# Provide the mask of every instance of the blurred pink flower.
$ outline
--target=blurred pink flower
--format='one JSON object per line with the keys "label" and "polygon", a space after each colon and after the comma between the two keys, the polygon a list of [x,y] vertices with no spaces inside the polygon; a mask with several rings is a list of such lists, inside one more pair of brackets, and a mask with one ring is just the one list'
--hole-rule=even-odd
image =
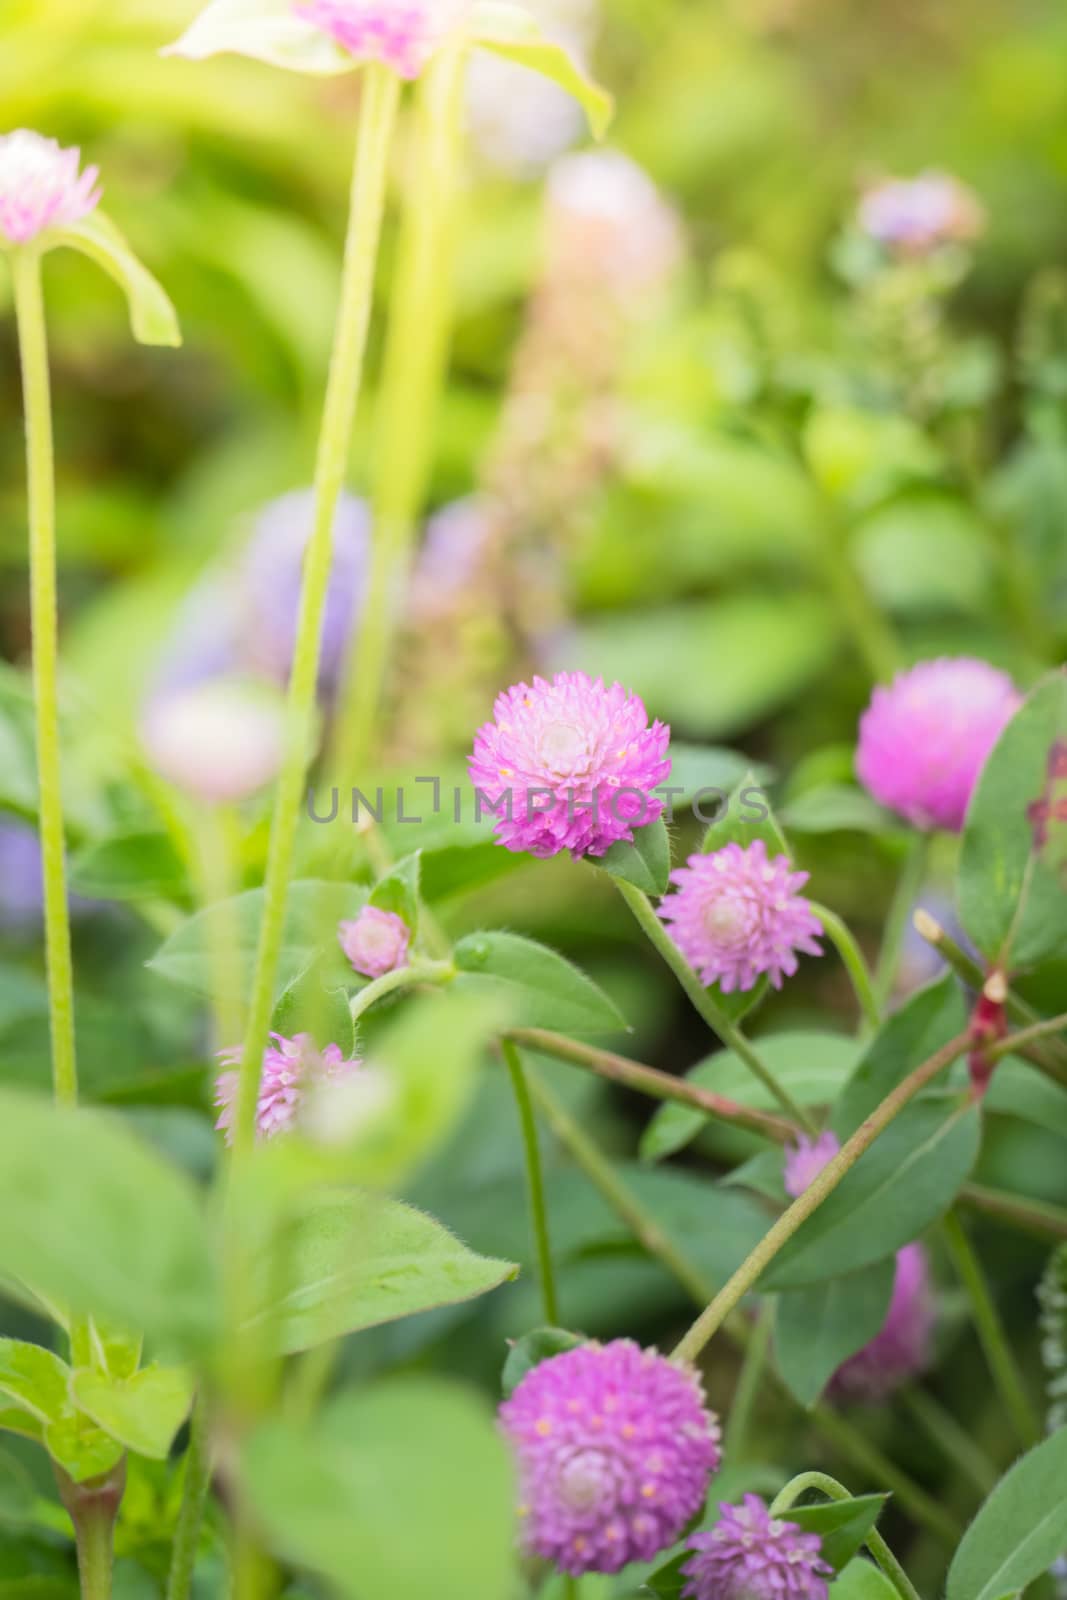
{"label": "blurred pink flower", "polygon": [[912,179],[886,179],[869,188],[860,201],[858,218],[861,229],[877,242],[903,254],[919,255],[952,241],[966,241],[977,237],[983,230],[985,218],[982,206],[972,190],[953,176],[930,170]]}
{"label": "blurred pink flower", "polygon": [[1021,704],[1021,697],[1008,677],[984,661],[965,657],[930,660],[898,675],[888,687],[878,687],[860,722],[856,766],[859,779],[877,801],[903,816],[918,829],[960,831],[972,793],[985,762],[1005,726]]}
{"label": "blurred pink flower", "polygon": [[787,1146],[785,1151],[784,1184],[787,1194],[797,1199],[810,1185],[831,1159],[839,1153],[841,1143],[831,1131],[825,1130],[813,1139],[800,1133],[794,1145]]}
{"label": "blurred pink flower", "polygon": [[[297,1120],[305,1095],[325,1084],[338,1083],[362,1068],[360,1059],[346,1060],[338,1044],[329,1044],[320,1051],[308,1034],[298,1034],[292,1040],[272,1032],[271,1043],[264,1053],[256,1120],[257,1138],[266,1139],[291,1130]],[[219,1052],[219,1059],[231,1068],[220,1075],[216,1081],[215,1104],[221,1110],[215,1127],[225,1132],[227,1143],[232,1143],[232,1121],[237,1093],[242,1048]]]}
{"label": "blurred pink flower", "polygon": [[0,236],[10,244],[24,244],[49,228],[73,225],[93,211],[100,201],[99,170],[93,166],[80,173],[80,150],[63,148],[57,142],[31,131],[21,130],[0,137]]}
{"label": "blurred pink flower", "polygon": [[403,78],[414,79],[424,70],[430,58],[462,20],[466,6],[463,0],[298,0],[293,9],[298,16],[330,35],[342,48],[358,59],[379,61],[389,66]]}
{"label": "blurred pink flower", "polygon": [[834,1571],[822,1557],[820,1535],[803,1531],[797,1523],[772,1517],[763,1499],[748,1493],[740,1506],[720,1505],[720,1519],[712,1529],[691,1535],[686,1546],[695,1553],[680,1571],[689,1579],[681,1593],[690,1600],[827,1600],[827,1581]]}
{"label": "blurred pink flower", "polygon": [[604,1345],[588,1343],[545,1360],[529,1371],[500,1410],[500,1422],[518,1457],[524,1542],[529,1551],[574,1575],[617,1572],[631,1560],[649,1560],[679,1537],[688,1520],[703,1507],[709,1480],[721,1462],[717,1417],[706,1409],[698,1374],[621,1338]]}
{"label": "blurred pink flower", "polygon": [[399,915],[368,904],[355,919],[342,922],[339,927],[339,940],[344,953],[356,972],[373,979],[408,963],[408,948],[411,936],[408,926]]}
{"label": "blurred pink flower", "polygon": [[265,687],[220,678],[157,696],[149,705],[142,718],[142,737],[150,762],[159,773],[178,788],[206,804],[231,804],[250,797],[273,780],[282,762],[285,740],[285,711],[283,699]]}
{"label": "blurred pink flower", "polygon": [[719,983],[724,993],[749,991],[765,973],[776,988],[797,970],[797,953],[822,954],[815,937],[823,933],[820,921],[799,891],[808,880],[807,873],[795,871],[784,854],[768,859],[764,842],[758,839],[744,849],[734,841],[714,853],[690,855],[687,866],[673,870],[670,876],[678,891],[661,901],[659,913],[679,948],[705,984]]}
{"label": "blurred pink flower", "polygon": [[650,726],[643,702],[616,682],[609,688],[581,672],[557,674],[550,683],[538,677],[502,692],[494,705],[494,720],[484,725],[476,736],[469,772],[484,808],[496,807],[496,840],[510,850],[547,858],[568,849],[575,857],[602,856],[613,843],[633,840],[633,829],[658,820],[665,806],[652,792],[670,775],[669,728],[657,721]]}

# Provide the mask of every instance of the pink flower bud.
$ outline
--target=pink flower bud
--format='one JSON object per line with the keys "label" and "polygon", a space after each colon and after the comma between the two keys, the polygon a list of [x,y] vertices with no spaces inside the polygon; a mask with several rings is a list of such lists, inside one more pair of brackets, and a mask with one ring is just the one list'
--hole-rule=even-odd
{"label": "pink flower bud", "polygon": [[343,951],[355,970],[363,975],[373,979],[408,963],[407,953],[410,940],[410,929],[399,915],[368,905],[362,909],[357,918],[340,923],[339,938]]}
{"label": "pink flower bud", "polygon": [[0,138],[0,241],[15,245],[30,241],[48,228],[73,225],[95,209],[101,196],[96,166],[80,172],[80,150],[63,148],[57,142],[30,131],[18,130]]}

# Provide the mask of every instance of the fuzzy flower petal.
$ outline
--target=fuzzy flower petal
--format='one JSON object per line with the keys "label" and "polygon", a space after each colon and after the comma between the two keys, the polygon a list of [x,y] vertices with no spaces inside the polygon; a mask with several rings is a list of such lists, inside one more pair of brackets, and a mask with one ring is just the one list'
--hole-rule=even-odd
{"label": "fuzzy flower petal", "polygon": [[500,1410],[500,1420],[518,1458],[525,1544],[530,1553],[552,1561],[569,1574],[616,1572],[632,1560],[649,1560],[679,1537],[686,1523],[703,1506],[709,1480],[720,1463],[719,1422],[705,1407],[698,1375],[625,1339],[602,1345],[590,1343],[546,1360],[529,1372]]}
{"label": "fuzzy flower petal", "polygon": [[[257,1114],[257,1138],[266,1139],[291,1130],[296,1122],[306,1094],[326,1084],[339,1083],[363,1067],[359,1059],[346,1060],[339,1045],[330,1044],[320,1051],[308,1034],[298,1034],[292,1040],[272,1033],[272,1043],[264,1053]],[[215,1104],[221,1110],[215,1127],[225,1132],[227,1143],[232,1143],[232,1123],[237,1093],[242,1049],[220,1052],[220,1059],[231,1069],[221,1073],[216,1082]]]}
{"label": "fuzzy flower petal", "polygon": [[408,963],[409,927],[399,915],[368,904],[355,919],[342,922],[339,927],[339,939],[344,953],[356,971],[372,980]]}
{"label": "fuzzy flower petal", "polygon": [[676,943],[705,985],[719,983],[724,993],[750,991],[765,973],[776,988],[797,970],[797,953],[822,954],[816,939],[823,926],[799,891],[808,880],[807,873],[794,871],[784,854],[769,860],[763,840],[757,840],[745,848],[734,842],[711,854],[697,854],[670,875],[678,890],[659,905],[659,917],[667,924]]}
{"label": "fuzzy flower petal", "polygon": [[478,732],[469,766],[479,814],[494,810],[496,841],[510,850],[547,858],[569,849],[575,857],[601,856],[617,841],[633,842],[633,829],[658,820],[665,806],[652,792],[669,777],[669,728],[657,721],[650,728],[643,701],[616,683],[607,689],[602,681],[578,672],[557,674],[550,683],[538,677],[504,691],[494,705],[494,719]]}
{"label": "fuzzy flower petal", "polygon": [[878,687],[860,723],[856,768],[860,780],[874,798],[922,830],[961,831],[970,798],[984,764],[1003,729],[1022,701],[1010,678],[984,661],[964,657],[930,660],[898,675],[888,687]]}
{"label": "fuzzy flower petal", "polygon": [[686,1543],[695,1554],[680,1570],[689,1580],[681,1593],[689,1600],[826,1600],[832,1568],[822,1559],[820,1536],[805,1532],[794,1522],[772,1518],[763,1499],[748,1493],[740,1506],[722,1505],[720,1519],[711,1531],[694,1533]]}
{"label": "fuzzy flower petal", "polygon": [[95,166],[80,172],[80,150],[63,148],[55,141],[24,129],[0,137],[0,243],[23,244],[49,228],[73,225],[93,211],[100,201],[99,172]]}

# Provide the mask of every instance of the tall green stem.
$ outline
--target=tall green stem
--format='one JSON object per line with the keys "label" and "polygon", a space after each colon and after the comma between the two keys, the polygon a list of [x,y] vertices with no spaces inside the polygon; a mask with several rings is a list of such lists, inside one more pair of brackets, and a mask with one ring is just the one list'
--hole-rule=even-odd
{"label": "tall green stem", "polygon": [[501,1050],[511,1078],[521,1129],[526,1169],[530,1217],[537,1255],[544,1316],[548,1325],[555,1326],[559,1321],[559,1304],[550,1243],[543,1171],[536,1122],[529,1089],[519,1053],[514,1044],[506,1039],[501,1042]]}
{"label": "tall green stem", "polygon": [[288,702],[288,743],[277,789],[265,880],[263,909],[233,1127],[235,1160],[245,1157],[253,1144],[262,1055],[267,1036],[284,928],[288,885],[307,768],[316,701],[322,623],[331,566],[333,522],[345,476],[366,347],[385,194],[387,165],[399,94],[399,79],[388,68],[372,63],[363,68],[363,88],[340,304],[316,464],[314,525],[307,551]]}
{"label": "tall green stem", "polygon": [[202,1391],[197,1398],[192,1415],[181,1504],[175,1532],[165,1600],[187,1600],[191,1592],[204,1505],[211,1478],[211,1456],[206,1398]]}
{"label": "tall green stem", "polygon": [[769,1298],[762,1306],[744,1354],[742,1366],[726,1426],[723,1447],[724,1458],[732,1468],[743,1457],[748,1441],[754,1410],[764,1379],[774,1326],[775,1306],[773,1298]]}
{"label": "tall green stem", "polygon": [[691,1003],[708,1025],[741,1060],[774,1097],[789,1116],[810,1133],[817,1131],[813,1121],[784,1088],[737,1026],[719,1009],[663,925],[646,895],[640,890],[620,878],[612,880],[643,931],[675,975]]}
{"label": "tall green stem", "polygon": [[[828,1499],[835,1501],[845,1501],[853,1498],[849,1491],[834,1479],[821,1472],[807,1472],[795,1478],[786,1486],[772,1503],[771,1514],[776,1517],[788,1512],[808,1489],[816,1489]],[[864,1541],[881,1570],[894,1586],[903,1600],[920,1600],[918,1593],[877,1529],[872,1529]]]}
{"label": "tall green stem", "polygon": [[114,1528],[125,1485],[126,1465],[124,1457],[109,1473],[99,1478],[77,1483],[55,1462],[53,1469],[63,1504],[71,1518],[75,1531],[81,1600],[110,1600],[112,1589]]}
{"label": "tall green stem", "polygon": [[1041,1432],[1038,1420],[1031,1405],[998,1311],[989,1289],[979,1260],[956,1212],[949,1212],[943,1223],[944,1236],[958,1274],[968,1297],[975,1325],[991,1374],[1023,1446],[1028,1449],[1038,1442]]}
{"label": "tall green stem", "polygon": [[459,47],[440,52],[417,85],[415,151],[407,186],[385,354],[377,445],[377,468],[372,492],[373,542],[367,598],[346,671],[336,735],[335,766],[342,781],[358,783],[373,746],[373,730],[380,705],[414,531],[425,498],[436,409],[444,373],[453,312],[455,239],[457,234],[463,73],[467,52]]}
{"label": "tall green stem", "polygon": [[889,680],[902,664],[901,650],[895,634],[873,600],[853,563],[848,544],[848,532],[830,499],[824,496],[822,500],[822,547],[823,565],[827,586],[859,656],[876,682]]}
{"label": "tall green stem", "polygon": [[832,1193],[871,1145],[915,1096],[964,1052],[969,1040],[963,1034],[937,1052],[913,1072],[878,1106],[798,1199],[780,1217],[690,1329],[674,1352],[675,1359],[695,1361],[710,1339],[798,1229]]}
{"label": "tall green stem", "polygon": [[32,650],[45,934],[54,1092],[57,1102],[72,1106],[77,1100],[73,975],[65,866],[65,838],[62,802],[58,699],[58,626],[55,527],[54,453],[47,340],[39,252],[24,246],[11,253],[23,385],[29,497]]}
{"label": "tall green stem", "polygon": [[826,935],[835,947],[849,976],[865,1027],[877,1029],[881,1021],[881,1009],[865,959],[851,931],[841,917],[831,910],[815,902],[810,902],[811,908],[822,922]]}
{"label": "tall green stem", "polygon": [[921,890],[929,855],[929,836],[918,832],[909,845],[908,852],[897,882],[886,923],[874,981],[875,997],[879,1010],[884,1010],[891,996],[898,971],[901,948],[916,898]]}

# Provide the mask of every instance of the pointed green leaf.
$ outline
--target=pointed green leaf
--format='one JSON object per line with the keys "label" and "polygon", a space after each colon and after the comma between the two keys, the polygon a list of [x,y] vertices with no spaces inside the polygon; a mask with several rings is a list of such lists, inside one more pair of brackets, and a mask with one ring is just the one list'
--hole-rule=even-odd
{"label": "pointed green leaf", "polygon": [[882,1571],[871,1562],[861,1557],[851,1561],[831,1585],[829,1591],[829,1600],[899,1600],[898,1591]]}
{"label": "pointed green leaf", "polygon": [[946,1600],[992,1600],[1025,1589],[1067,1551],[1067,1428],[1060,1429],[1019,1459],[987,1498],[964,1536],[949,1570]]}
{"label": "pointed green leaf", "polygon": [[417,850],[394,865],[379,881],[371,891],[368,904],[401,917],[413,934],[417,932],[421,872],[422,852]]}
{"label": "pointed green leaf", "polygon": [[532,1331],[511,1345],[502,1371],[502,1391],[505,1398],[509,1397],[528,1373],[543,1361],[585,1343],[582,1336],[560,1328],[544,1327]]}
{"label": "pointed green leaf", "polygon": [[53,1458],[78,1482],[108,1472],[122,1456],[121,1447],[78,1413],[70,1397],[70,1368],[58,1356],[42,1347],[5,1338],[0,1341],[0,1396],[11,1406],[0,1411],[0,1425],[43,1443]]}
{"label": "pointed green leaf", "polygon": [[611,846],[597,864],[612,876],[631,883],[647,895],[660,896],[667,892],[671,861],[670,844],[666,824],[661,817],[655,822],[634,830],[634,840],[632,844],[621,841]]}
{"label": "pointed green leaf", "polygon": [[493,53],[526,67],[555,82],[579,102],[587,115],[594,137],[602,139],[613,116],[614,104],[612,96],[587,75],[566,47],[544,35],[536,18],[523,7],[503,0],[476,0],[468,26],[473,42]]}
{"label": "pointed green leaf", "polygon": [[71,1395],[78,1408],[90,1417],[112,1438],[139,1454],[153,1459],[166,1460],[178,1430],[188,1415],[195,1387],[193,1375],[188,1369],[153,1364],[124,1379],[117,1379],[95,1370],[78,1370],[71,1377]]}
{"label": "pointed green leaf", "polygon": [[514,1010],[510,1020],[514,1026],[544,1027],[570,1034],[614,1032],[625,1026],[625,1019],[607,995],[593,981],[555,951],[526,938],[503,932],[482,932],[463,937],[454,950],[459,975],[456,988],[496,994]]}
{"label": "pointed green leaf", "polygon": [[133,335],[138,342],[148,345],[176,347],[181,345],[181,334],[175,310],[163,288],[135,256],[119,229],[101,212],[95,211],[79,222],[49,232],[49,240],[55,244],[68,246],[89,257],[118,283],[127,296]]}
{"label": "pointed green leaf", "polygon": [[841,1572],[854,1558],[875,1526],[889,1498],[888,1494],[882,1493],[822,1502],[818,1504],[790,1508],[783,1516],[806,1531],[818,1534],[822,1541],[821,1555],[837,1572]]}
{"label": "pointed green leaf", "polygon": [[896,1273],[896,1261],[891,1257],[855,1272],[781,1295],[776,1306],[775,1347],[779,1371],[790,1390],[804,1407],[814,1406],[836,1370],[881,1331],[887,1314]]}

